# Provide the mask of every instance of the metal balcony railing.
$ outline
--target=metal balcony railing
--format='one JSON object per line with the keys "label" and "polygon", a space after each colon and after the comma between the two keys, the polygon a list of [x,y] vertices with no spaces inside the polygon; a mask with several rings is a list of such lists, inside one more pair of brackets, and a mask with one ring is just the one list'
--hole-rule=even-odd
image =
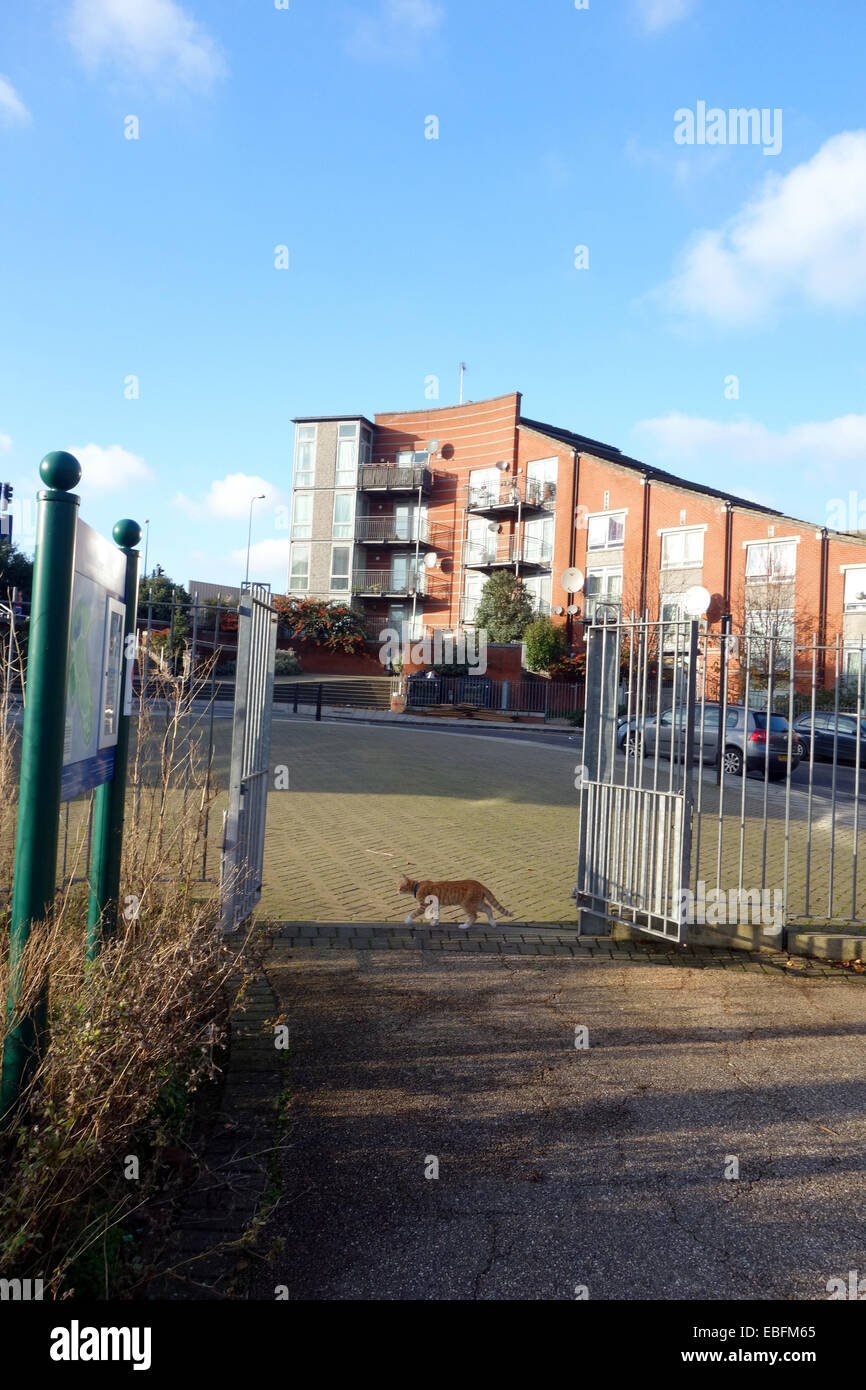
{"label": "metal balcony railing", "polygon": [[414,521],[404,517],[386,516],[382,517],[357,517],[355,524],[355,539],[361,542],[414,545],[417,539],[423,544],[430,544],[430,528],[427,520],[420,518]]}
{"label": "metal balcony railing", "polygon": [[358,490],[363,491],[418,492],[419,486],[423,495],[433,491],[433,474],[428,468],[411,466],[398,466],[394,464],[361,465],[358,475]]}
{"label": "metal balcony railing", "polygon": [[606,617],[621,616],[622,612],[622,601],[618,598],[609,598],[603,595],[583,595],[583,616],[593,622],[602,616]]}
{"label": "metal balcony railing", "polygon": [[353,573],[352,584],[353,593],[366,597],[409,597],[416,593],[421,598],[431,590],[429,572],[423,568],[417,571],[413,569],[397,573],[382,569],[374,570],[357,570]]}
{"label": "metal balcony railing", "polygon": [[549,567],[552,562],[552,545],[533,537],[525,537],[521,545],[514,536],[504,537],[491,537],[489,541],[468,543],[464,551],[464,564],[468,567],[485,568],[516,564],[525,564]]}
{"label": "metal balcony railing", "polygon": [[467,486],[467,509],[478,513],[515,511],[519,508],[542,509],[551,509],[555,506],[556,494],[556,482],[540,482],[534,479],[526,480],[504,476],[498,484],[490,484],[480,487]]}

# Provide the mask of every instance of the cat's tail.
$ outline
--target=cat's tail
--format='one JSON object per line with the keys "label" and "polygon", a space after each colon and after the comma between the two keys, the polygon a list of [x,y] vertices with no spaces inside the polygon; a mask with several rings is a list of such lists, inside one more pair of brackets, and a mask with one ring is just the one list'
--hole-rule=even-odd
{"label": "cat's tail", "polygon": [[485,896],[490,905],[502,915],[506,917],[514,917],[513,913],[506,909],[500,904],[489,890],[485,890]]}

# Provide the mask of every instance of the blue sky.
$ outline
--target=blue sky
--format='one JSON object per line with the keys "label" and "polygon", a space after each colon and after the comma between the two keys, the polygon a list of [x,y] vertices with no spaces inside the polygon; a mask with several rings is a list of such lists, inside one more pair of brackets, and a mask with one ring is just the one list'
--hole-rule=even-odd
{"label": "blue sky", "polygon": [[[176,577],[237,583],[244,572],[249,496],[267,491],[254,516],[253,575],[284,589],[294,415],[417,408],[454,403],[461,359],[469,399],[522,390],[525,413],[605,440],[659,465],[814,520],[839,525],[838,499],[855,492],[846,524],[866,526],[866,342],[866,127],[862,75],[866,12],[859,0],[819,7],[805,0],[593,0],[579,10],[572,0],[357,0],[349,2],[258,0],[19,0],[0,16],[0,475],[13,481],[25,549],[40,457],[51,448],[74,448],[83,461],[82,516],[106,532],[120,515],[151,519],[149,559]],[[675,112],[743,108],[782,112],[778,154],[760,144],[677,143]],[[289,247],[289,269],[275,268],[276,247]],[[575,268],[575,247],[588,247],[588,268]],[[425,398],[426,379],[436,375],[440,399]],[[429,115],[438,117],[438,139],[425,139]]]}

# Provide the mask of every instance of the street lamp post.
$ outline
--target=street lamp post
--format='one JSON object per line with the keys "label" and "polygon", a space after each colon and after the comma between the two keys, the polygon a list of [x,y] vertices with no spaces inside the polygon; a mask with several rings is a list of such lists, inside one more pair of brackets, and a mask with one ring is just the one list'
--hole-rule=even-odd
{"label": "street lamp post", "polygon": [[250,554],[251,546],[251,535],[253,507],[255,500],[265,500],[265,494],[259,494],[250,499],[249,515],[248,538],[247,552],[246,561],[245,586],[249,583]]}

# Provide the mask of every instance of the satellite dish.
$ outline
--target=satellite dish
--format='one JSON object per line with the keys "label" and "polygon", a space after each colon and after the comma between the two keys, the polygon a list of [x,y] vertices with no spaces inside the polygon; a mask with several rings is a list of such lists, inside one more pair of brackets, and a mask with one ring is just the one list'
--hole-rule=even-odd
{"label": "satellite dish", "polygon": [[495,467],[501,471],[508,471],[510,467],[509,461],[505,460],[501,460],[496,462]]}
{"label": "satellite dish", "polygon": [[711,601],[710,592],[702,586],[694,586],[685,593],[683,599],[683,609],[688,617],[700,617],[705,613]]}
{"label": "satellite dish", "polygon": [[553,607],[552,612],[556,615],[560,615],[563,613],[563,609],[561,606]]}
{"label": "satellite dish", "polygon": [[578,606],[574,604],[570,604],[566,609],[566,613],[570,616],[574,616],[578,614],[580,610]]}
{"label": "satellite dish", "polygon": [[435,568],[438,562],[438,557],[436,553],[432,551],[427,553],[424,557],[423,563],[426,568],[431,569]]}
{"label": "satellite dish", "polygon": [[439,441],[436,439],[432,439],[427,446],[427,451],[430,456],[434,455],[438,452],[439,446]]}
{"label": "satellite dish", "polygon": [[580,592],[583,588],[584,584],[584,573],[577,568],[571,567],[564,571],[561,577],[561,582],[562,586],[567,592],[572,593]]}

